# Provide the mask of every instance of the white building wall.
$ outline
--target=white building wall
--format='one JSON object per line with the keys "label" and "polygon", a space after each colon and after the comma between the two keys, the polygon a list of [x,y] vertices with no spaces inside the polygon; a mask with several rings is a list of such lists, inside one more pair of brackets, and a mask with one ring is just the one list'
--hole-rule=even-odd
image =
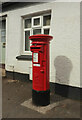
{"label": "white building wall", "polygon": [[65,3],[61,2],[59,3],[55,3],[54,8],[52,11],[52,15],[51,30],[52,35],[53,33],[54,39],[51,43],[51,53],[50,51],[51,59],[51,71],[50,78],[52,82],[56,82],[58,83],[65,84],[73,86],[77,86],[80,87],[80,4],[78,3]]}
{"label": "white building wall", "polygon": [[6,53],[6,70],[8,71],[12,71],[14,65],[14,71],[17,72],[29,74],[29,69],[31,62],[29,61],[24,61],[16,60],[16,58],[17,56],[22,54],[22,51],[23,37],[21,33],[22,33],[22,16],[47,10],[52,10],[51,15],[52,15],[51,22],[51,28],[50,35],[53,35],[53,39],[50,44],[50,82],[54,82],[62,84],[64,84],[72,86],[80,87],[80,4],[78,1],[77,3],[71,2],[54,2],[50,3],[46,3],[39,5],[27,7],[21,9],[13,10],[8,12],[7,23],[7,34]]}

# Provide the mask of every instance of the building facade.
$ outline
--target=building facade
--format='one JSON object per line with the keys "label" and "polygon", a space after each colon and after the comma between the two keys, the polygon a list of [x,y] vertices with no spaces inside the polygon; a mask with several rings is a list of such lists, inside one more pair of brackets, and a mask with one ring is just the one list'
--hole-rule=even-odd
{"label": "building facade", "polygon": [[[3,15],[2,26],[2,39],[1,43],[2,51],[2,59],[1,63],[5,64],[6,75],[8,76],[12,76],[14,80],[15,79],[19,79],[26,80],[28,79],[32,80],[32,54],[30,50],[31,41],[27,38],[31,35],[38,34],[48,34],[53,36],[53,40],[50,43],[50,81],[53,87],[55,84],[55,89],[57,86],[57,90],[60,93],[64,91],[67,94],[69,87],[69,93],[72,93],[71,91],[73,88],[73,95],[74,93],[76,97],[77,92],[79,92],[79,89],[82,87],[80,83],[80,2],[58,2],[54,1],[56,2],[42,3],[18,3],[3,5],[3,11],[1,15],[2,17]],[[60,90],[58,89],[61,88]],[[78,96],[79,98],[79,93]]]}

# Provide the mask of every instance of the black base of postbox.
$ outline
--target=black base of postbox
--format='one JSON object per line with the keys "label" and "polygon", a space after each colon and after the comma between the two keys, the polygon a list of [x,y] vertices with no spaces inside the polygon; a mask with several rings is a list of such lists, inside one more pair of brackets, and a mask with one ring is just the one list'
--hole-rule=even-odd
{"label": "black base of postbox", "polygon": [[44,91],[40,91],[32,90],[32,103],[38,106],[46,106],[50,104],[50,90]]}

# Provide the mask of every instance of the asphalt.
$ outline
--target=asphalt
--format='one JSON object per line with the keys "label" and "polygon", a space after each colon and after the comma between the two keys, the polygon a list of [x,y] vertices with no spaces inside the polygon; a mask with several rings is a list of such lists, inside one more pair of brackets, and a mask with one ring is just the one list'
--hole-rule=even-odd
{"label": "asphalt", "polygon": [[70,99],[65,98],[58,95],[52,92],[49,94],[51,95],[50,98],[53,103],[57,103],[58,102],[60,103],[59,106],[57,106],[52,109],[45,114],[42,114],[36,111],[29,108],[27,108],[21,105],[23,102],[29,100],[32,96],[32,82],[28,81],[28,82],[9,79],[8,79],[5,77],[3,77],[2,80],[2,118],[80,118],[80,101],[78,101]]}

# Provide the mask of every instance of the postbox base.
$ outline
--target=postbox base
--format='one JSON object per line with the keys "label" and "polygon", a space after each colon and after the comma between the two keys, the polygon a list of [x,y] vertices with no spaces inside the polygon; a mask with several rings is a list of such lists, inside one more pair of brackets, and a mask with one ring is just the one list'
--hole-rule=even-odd
{"label": "postbox base", "polygon": [[45,106],[50,104],[50,90],[44,91],[40,91],[32,90],[32,100],[33,104],[37,105],[38,106]]}

